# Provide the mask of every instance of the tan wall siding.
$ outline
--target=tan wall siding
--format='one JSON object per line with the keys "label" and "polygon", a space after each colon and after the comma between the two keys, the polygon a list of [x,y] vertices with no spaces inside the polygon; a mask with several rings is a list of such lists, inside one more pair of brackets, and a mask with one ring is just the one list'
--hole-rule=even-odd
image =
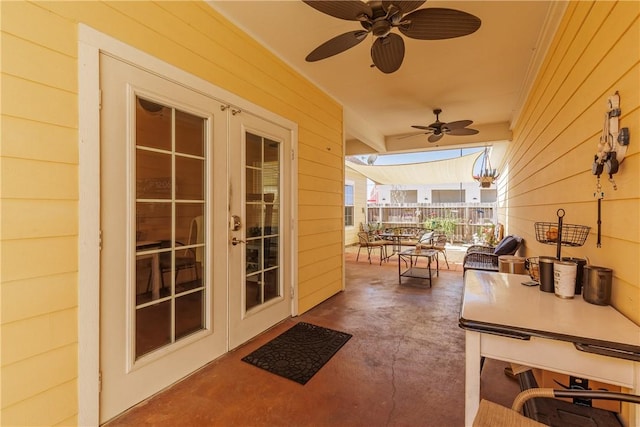
{"label": "tan wall siding", "polygon": [[[612,305],[636,323],[640,324],[640,186],[640,171],[639,140],[632,135],[640,135],[640,2],[571,2],[515,129],[513,142],[506,155],[500,187],[501,221],[506,224],[508,232],[521,235],[525,238],[527,256],[548,255],[555,256],[557,247],[538,243],[535,238],[534,222],[558,222],[556,211],[561,208],[567,212],[562,224],[580,224],[590,226],[591,230],[584,247],[562,248],[562,256],[588,257],[591,263],[612,268],[614,272]],[[591,168],[602,128],[608,97],[616,92],[620,93],[622,114],[619,126],[629,128],[632,137],[628,152],[619,173],[614,176],[619,188],[614,192],[607,175],[602,175],[602,186],[605,196],[602,205],[602,247],[597,249],[597,224],[596,177],[592,175]]]}
{"label": "tan wall siding", "polygon": [[75,424],[77,411],[77,310],[78,150],[77,45],[78,23],[84,23],[287,118],[299,124],[299,211],[300,311],[307,310],[342,289],[343,130],[342,107],[232,25],[204,3],[192,2],[1,2],[2,70],[2,171],[1,299],[2,317],[2,425],[30,424],[34,425]]}
{"label": "tan wall siding", "polygon": [[366,225],[366,212],[367,190],[367,180],[365,176],[347,167],[345,170],[347,180],[353,181],[354,185],[354,227],[345,227],[345,245],[357,244],[359,240],[357,234],[360,230],[360,226]]}

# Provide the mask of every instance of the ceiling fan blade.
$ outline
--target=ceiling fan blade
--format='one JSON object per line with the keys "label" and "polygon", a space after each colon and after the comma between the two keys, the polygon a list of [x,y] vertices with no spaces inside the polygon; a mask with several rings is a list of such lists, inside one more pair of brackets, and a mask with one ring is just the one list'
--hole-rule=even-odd
{"label": "ceiling fan blade", "polygon": [[449,129],[450,130],[467,127],[473,123],[473,121],[469,120],[459,120],[461,121],[456,121],[447,123],[443,125],[443,128]]}
{"label": "ceiling fan blade", "polygon": [[429,136],[428,141],[428,142],[433,143],[438,141],[442,138],[444,134],[440,133],[441,134],[434,134]]}
{"label": "ceiling fan blade", "polygon": [[453,9],[439,8],[429,8],[417,10],[403,17],[402,21],[398,28],[400,32],[408,37],[416,39],[431,40],[448,39],[468,35],[478,30],[481,24],[481,20],[475,16],[465,12]]}
{"label": "ceiling fan blade", "polygon": [[433,128],[430,126],[425,126],[415,125],[410,126],[417,129],[427,130],[428,131],[433,131]]}
{"label": "ceiling fan blade", "polygon": [[303,0],[303,2],[317,10],[328,15],[341,19],[355,21],[362,20],[363,16],[372,17],[373,13],[371,7],[359,0],[342,0],[338,1],[312,0]]}
{"label": "ceiling fan blade", "polygon": [[474,135],[478,133],[479,133],[479,131],[474,129],[466,128],[456,128],[458,129],[453,129],[448,132],[449,135],[463,136],[464,135]]}
{"label": "ceiling fan blade", "polygon": [[371,49],[371,55],[374,65],[381,71],[388,74],[394,72],[399,69],[403,61],[405,51],[404,42],[401,36],[394,33],[391,33],[386,36],[377,38]]}
{"label": "ceiling fan blade", "polygon": [[383,0],[382,3],[384,10],[388,12],[391,6],[395,6],[402,14],[406,14],[416,9],[424,4],[427,0],[417,0],[413,1],[403,0]]}
{"label": "ceiling fan blade", "polygon": [[369,32],[363,30],[359,30],[342,34],[327,41],[315,49],[305,58],[307,62],[313,62],[324,59],[342,52],[350,48],[355,46],[364,40]]}

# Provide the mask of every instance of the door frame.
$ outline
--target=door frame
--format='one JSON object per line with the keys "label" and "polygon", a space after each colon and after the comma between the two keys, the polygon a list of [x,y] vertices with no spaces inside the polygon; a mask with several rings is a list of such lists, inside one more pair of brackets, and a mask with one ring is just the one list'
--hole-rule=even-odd
{"label": "door frame", "polygon": [[77,281],[78,303],[78,425],[99,425],[100,362],[99,321],[100,297],[100,96],[99,52],[104,52],[140,67],[157,73],[167,78],[239,109],[247,111],[285,127],[291,131],[291,175],[286,178],[291,180],[290,216],[292,220],[290,225],[291,237],[285,244],[290,245],[292,258],[288,260],[292,291],[291,315],[295,316],[298,312],[297,289],[298,276],[297,223],[297,180],[298,174],[297,155],[298,127],[296,123],[275,114],[211,83],[85,25],[80,23],[78,27],[78,140],[79,154],[78,175],[79,191],[78,212],[78,277]]}

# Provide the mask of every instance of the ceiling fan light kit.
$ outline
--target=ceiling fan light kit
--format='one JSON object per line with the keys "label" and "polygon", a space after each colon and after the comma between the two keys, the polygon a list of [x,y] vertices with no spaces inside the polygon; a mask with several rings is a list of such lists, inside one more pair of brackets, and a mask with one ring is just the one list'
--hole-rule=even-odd
{"label": "ceiling fan light kit", "polygon": [[302,0],[306,4],[323,13],[341,19],[360,22],[363,30],[352,31],[336,36],[317,47],[306,58],[307,63],[327,58],[345,51],[363,41],[370,32],[376,39],[371,48],[371,56],[374,66],[384,73],[388,74],[397,71],[402,64],[405,54],[404,39],[399,35],[391,31],[395,28],[406,37],[421,40],[440,40],[470,35],[479,29],[482,21],[477,17],[465,12],[453,9],[437,8],[416,9],[424,4],[426,0],[411,1],[407,0],[375,0],[364,2],[357,0],[326,1],[322,0]]}

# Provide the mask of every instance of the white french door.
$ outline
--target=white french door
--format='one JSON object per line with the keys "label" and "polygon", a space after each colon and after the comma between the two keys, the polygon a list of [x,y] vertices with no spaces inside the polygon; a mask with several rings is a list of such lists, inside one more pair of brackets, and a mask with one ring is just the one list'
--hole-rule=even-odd
{"label": "white french door", "polygon": [[100,278],[100,368],[101,372],[100,421],[105,421],[192,372],[227,351],[227,236],[214,230],[226,230],[226,214],[227,114],[220,103],[206,96],[114,58],[103,54],[100,59],[102,101],[101,116],[101,228],[102,240]]}
{"label": "white french door", "polygon": [[292,245],[287,243],[291,241],[291,156],[291,131],[287,129],[246,112],[236,111],[231,117],[230,134],[231,138],[230,158],[231,196],[230,211],[230,256],[229,307],[230,348],[234,348],[292,314],[291,299],[291,275]]}
{"label": "white french door", "polygon": [[101,241],[100,264],[100,420],[101,424],[246,341],[292,314],[292,272],[294,268],[292,218],[292,130],[214,99],[201,89],[197,90],[138,67],[106,54],[100,54],[100,213]]}

